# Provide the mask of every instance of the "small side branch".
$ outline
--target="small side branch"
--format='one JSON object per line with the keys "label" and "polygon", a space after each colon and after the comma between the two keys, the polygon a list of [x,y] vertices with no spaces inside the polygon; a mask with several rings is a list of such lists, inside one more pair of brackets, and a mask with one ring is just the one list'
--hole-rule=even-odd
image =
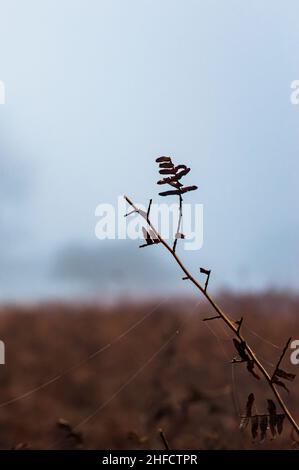
{"label": "small side branch", "polygon": [[219,319],[222,317],[218,315],[217,316],[209,317],[203,319],[202,321],[208,321],[212,320]]}
{"label": "small side branch", "polygon": [[129,217],[127,216],[133,215],[131,214],[138,212],[135,210],[133,210],[129,212],[124,215],[124,217]]}

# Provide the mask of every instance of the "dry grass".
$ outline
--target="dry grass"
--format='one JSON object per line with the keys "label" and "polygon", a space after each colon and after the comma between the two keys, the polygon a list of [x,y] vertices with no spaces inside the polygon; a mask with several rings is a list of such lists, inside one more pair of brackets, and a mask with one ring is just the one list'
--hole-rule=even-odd
{"label": "dry grass", "polygon": [[[291,443],[288,432],[274,441],[252,444],[249,434],[242,435],[238,428],[239,422],[234,405],[236,390],[243,413],[249,391],[254,391],[260,413],[269,394],[266,385],[249,376],[243,364],[235,365],[236,387],[232,387],[232,367],[229,361],[235,353],[230,339],[219,322],[201,322],[211,311],[207,305],[201,304],[193,315],[194,301],[183,299],[162,306],[133,330],[103,352],[60,379],[24,399],[0,408],[0,449],[7,449],[23,443],[35,449],[56,448],[122,449],[151,448],[163,448],[158,429],[163,428],[171,448],[234,449],[256,448],[287,449]],[[0,401],[4,402],[42,384],[111,341],[137,321],[152,308],[153,304],[127,304],[112,308],[91,306],[45,305],[32,308],[5,308],[0,317],[1,338],[6,344],[6,366],[1,367]],[[269,293],[262,296],[222,296],[221,303],[235,319],[244,316],[246,325],[282,347],[288,336],[299,337],[299,298]],[[143,371],[92,419],[71,433],[64,421],[56,424],[61,417],[74,427],[110,398],[160,347],[178,328],[179,333]],[[262,357],[275,364],[281,352],[250,333],[244,326],[244,334],[257,349]],[[291,387],[291,396],[286,398],[298,418],[297,380]],[[208,328],[213,328],[218,338],[213,335]],[[296,373],[296,367],[287,367]]]}

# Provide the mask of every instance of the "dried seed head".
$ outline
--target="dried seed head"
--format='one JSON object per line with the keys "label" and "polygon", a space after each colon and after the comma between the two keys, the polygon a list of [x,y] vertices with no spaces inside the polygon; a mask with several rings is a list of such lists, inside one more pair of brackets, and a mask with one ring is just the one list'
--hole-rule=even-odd
{"label": "dried seed head", "polygon": [[197,185],[189,186],[184,187],[182,183],[180,182],[181,178],[185,176],[190,172],[190,168],[183,164],[178,165],[174,166],[172,161],[170,157],[160,157],[155,160],[159,165],[159,173],[162,175],[171,175],[158,181],[157,184],[161,185],[164,184],[168,184],[176,189],[178,191],[165,191],[159,194],[162,196],[181,195],[186,193],[197,189]]}

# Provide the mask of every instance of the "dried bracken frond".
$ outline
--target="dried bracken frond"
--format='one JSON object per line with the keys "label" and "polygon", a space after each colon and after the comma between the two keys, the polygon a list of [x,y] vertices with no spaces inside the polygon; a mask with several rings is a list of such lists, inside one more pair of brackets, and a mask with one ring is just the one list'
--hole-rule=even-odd
{"label": "dried bracken frond", "polygon": [[190,172],[190,168],[183,164],[181,164],[174,166],[171,157],[158,157],[156,161],[159,165],[159,173],[162,175],[170,175],[165,177],[157,182],[158,185],[169,185],[172,189],[160,192],[159,195],[163,197],[170,196],[179,196],[179,216],[177,230],[174,239],[173,248],[173,252],[177,251],[176,250],[177,243],[179,239],[184,239],[185,235],[181,233],[180,229],[183,215],[182,210],[182,198],[183,194],[196,190],[197,186],[194,185],[190,186],[184,186],[180,180]]}
{"label": "dried bracken frond", "polygon": [[246,415],[241,417],[240,430],[244,430],[248,425],[249,421],[251,424],[251,433],[254,440],[256,439],[258,432],[258,427],[260,430],[260,440],[263,441],[266,437],[268,428],[271,432],[272,438],[273,440],[276,436],[278,432],[279,435],[283,429],[283,424],[285,416],[284,414],[277,414],[276,405],[272,399],[267,399],[268,409],[268,413],[262,414],[252,414],[253,406],[255,400],[255,396],[252,392],[248,397],[246,407]]}

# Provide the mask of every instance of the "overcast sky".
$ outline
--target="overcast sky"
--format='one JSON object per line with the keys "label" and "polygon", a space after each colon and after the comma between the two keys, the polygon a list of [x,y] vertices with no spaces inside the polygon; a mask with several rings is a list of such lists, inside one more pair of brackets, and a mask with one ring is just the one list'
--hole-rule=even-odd
{"label": "overcast sky", "polygon": [[[199,252],[183,253],[195,273],[199,266],[211,267],[213,287],[251,290],[271,287],[299,289],[298,234],[299,106],[290,104],[291,82],[299,78],[299,6],[298,1],[176,0],[0,0],[0,78],[6,85],[6,105],[0,107],[0,238],[1,242],[0,271],[0,295],[2,299],[42,298],[69,295],[76,278],[76,292],[101,292],[106,286],[129,288],[138,280],[142,292],[164,290],[170,286],[187,290],[178,272],[169,266],[166,257],[152,252],[146,255],[127,247],[126,243],[97,241],[94,234],[96,205],[103,202],[116,204],[118,196],[127,193],[139,202],[146,202],[152,195],[157,202],[157,169],[153,159],[160,154],[172,155],[177,162],[189,164],[193,170],[187,181],[200,187],[187,199],[204,204],[204,246]],[[148,269],[156,283],[143,278],[137,268],[140,259],[141,271]],[[110,279],[116,271],[122,272],[123,283]],[[95,265],[91,272],[83,264],[94,259]],[[70,273],[69,265],[75,266],[75,273]],[[75,259],[74,263],[68,262],[71,254]]]}

